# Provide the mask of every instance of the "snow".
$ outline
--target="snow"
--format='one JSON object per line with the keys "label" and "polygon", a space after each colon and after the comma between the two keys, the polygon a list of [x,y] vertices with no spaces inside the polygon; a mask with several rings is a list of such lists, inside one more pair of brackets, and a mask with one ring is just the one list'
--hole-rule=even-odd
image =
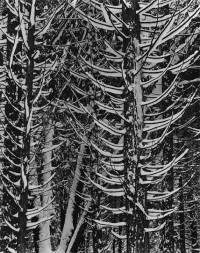
{"label": "snow", "polygon": [[166,224],[166,220],[165,222],[158,226],[154,228],[145,228],[144,231],[147,232],[156,232],[162,229],[163,229]]}
{"label": "snow", "polygon": [[112,213],[117,215],[123,213],[127,213],[126,208],[125,206],[117,208],[111,208],[107,206],[101,205],[101,208],[105,209],[112,212]]}
{"label": "snow", "polygon": [[123,86],[117,87],[105,84],[105,83],[94,78],[90,73],[86,72],[87,76],[89,77],[93,84],[99,88],[101,88],[103,91],[111,93],[116,95],[117,94],[121,95],[122,93],[123,95],[124,88]]}
{"label": "snow", "polygon": [[[16,253],[18,252],[8,246],[5,248],[11,253]],[[3,252],[2,251],[2,253],[3,253]]]}
{"label": "snow", "polygon": [[46,153],[58,148],[60,146],[65,142],[63,141],[64,142],[60,142],[59,144],[51,146],[52,147],[44,148],[42,151],[42,153]]}
{"label": "snow", "polygon": [[64,3],[61,3],[63,4],[59,4],[61,5],[57,8],[56,9],[51,16],[48,21],[47,21],[45,26],[43,26],[41,30],[36,32],[35,35],[38,37],[40,37],[44,35],[48,30],[49,29],[52,22],[57,13],[64,7]]}
{"label": "snow", "polygon": [[110,158],[111,160],[112,161],[117,162],[121,162],[123,160],[124,156],[123,154],[117,154],[106,151],[105,151],[101,149],[95,144],[92,142],[91,141],[91,145],[102,155]]}
{"label": "snow", "polygon": [[94,220],[101,228],[106,227],[117,227],[126,226],[126,222],[115,222],[117,223],[108,222],[100,220],[98,220],[94,219]]}
{"label": "snow", "polygon": [[121,130],[119,130],[115,128],[114,127],[109,125],[105,123],[101,120],[98,120],[94,118],[94,122],[103,129],[110,133],[114,135],[121,136],[121,135],[126,133],[126,129],[125,128]]}
{"label": "snow", "polygon": [[127,236],[125,235],[120,235],[115,232],[112,230],[111,233],[116,237],[119,239],[123,239],[122,240],[127,238]]}
{"label": "snow", "polygon": [[10,222],[9,223],[5,217],[4,219],[5,223],[7,224],[10,229],[16,232],[19,232],[21,230],[19,228],[15,228]]}
{"label": "snow", "polygon": [[105,182],[110,184],[111,185],[122,185],[122,180],[119,178],[114,177],[116,178],[110,178],[106,177],[99,173],[96,173],[97,177],[98,175],[100,179]]}
{"label": "snow", "polygon": [[122,28],[122,23],[120,22],[112,22],[114,23],[113,25],[110,21],[110,19],[105,22],[102,21],[91,17],[90,16],[86,16],[77,6],[76,10],[83,19],[90,22],[94,27],[101,29],[113,31],[117,29],[115,28]]}
{"label": "snow", "polygon": [[124,196],[125,194],[124,189],[122,188],[108,188],[104,187],[101,185],[95,182],[90,178],[89,179],[93,185],[97,187],[97,188],[101,190],[106,194],[110,196]]}
{"label": "snow", "polygon": [[28,189],[32,191],[34,191],[35,190],[43,187],[49,183],[55,175],[57,173],[54,173],[45,181],[44,182],[42,185],[37,185],[29,184]]}
{"label": "snow", "polygon": [[116,144],[109,141],[102,137],[99,138],[109,147],[116,151],[117,150],[121,151],[121,149],[122,151],[124,147],[123,142],[121,145],[120,143]]}
{"label": "snow", "polygon": [[20,8],[18,8],[19,17],[20,21],[20,29],[21,31],[24,44],[26,46],[27,50],[30,50],[30,48],[28,44],[27,32],[25,27],[23,15],[25,15],[21,13]]}
{"label": "snow", "polygon": [[13,13],[17,18],[18,16],[17,8],[16,10],[9,2],[9,0],[5,0],[7,8],[9,8],[9,12],[10,10],[12,14]]}
{"label": "snow", "polygon": [[35,228],[42,223],[47,221],[48,220],[52,219],[54,216],[54,215],[49,217],[45,217],[39,220],[40,221],[32,222],[27,222],[27,229],[29,230],[30,229],[34,229]]}
{"label": "snow", "polygon": [[23,162],[21,165],[21,174],[23,185],[24,190],[27,186],[28,186],[27,177],[25,173],[25,170]]}

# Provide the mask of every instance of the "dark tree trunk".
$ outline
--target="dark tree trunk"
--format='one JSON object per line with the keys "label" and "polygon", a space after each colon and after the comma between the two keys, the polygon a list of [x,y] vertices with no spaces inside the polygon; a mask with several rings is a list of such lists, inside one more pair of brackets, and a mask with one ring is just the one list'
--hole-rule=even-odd
{"label": "dark tree trunk", "polygon": [[74,253],[78,252],[78,249],[80,245],[84,245],[85,235],[84,231],[85,232],[86,231],[87,223],[83,223],[83,224],[80,229],[78,233],[75,241],[71,250],[71,253]]}
{"label": "dark tree trunk", "polygon": [[[123,49],[125,54],[124,65],[124,69],[126,72],[126,80],[129,87],[125,87],[125,91],[124,96],[126,100],[124,107],[124,114],[127,119],[132,119],[130,123],[125,122],[126,132],[124,139],[124,154],[125,176],[126,202],[126,211],[133,210],[133,214],[127,214],[126,228],[127,244],[127,253],[132,253],[134,249],[138,253],[148,252],[147,246],[146,248],[143,242],[148,243],[146,237],[144,241],[145,236],[144,229],[146,222],[144,215],[139,208],[130,201],[127,197],[132,198],[135,204],[138,200],[144,207],[146,203],[145,198],[146,196],[144,187],[143,190],[139,184],[140,174],[140,169],[138,165],[140,161],[141,150],[140,145],[142,137],[143,119],[143,115],[141,106],[142,96],[142,91],[140,83],[141,79],[140,64],[142,63],[136,61],[136,57],[140,55],[139,45],[140,41],[140,22],[139,17],[136,12],[139,8],[138,0],[130,0],[131,8],[126,8],[123,3],[122,15],[123,21],[131,27],[129,28],[123,26],[122,32],[130,38],[124,38]],[[129,191],[134,187],[134,193]],[[134,160],[129,158],[134,157]]]}
{"label": "dark tree trunk", "polygon": [[23,142],[24,146],[22,152],[22,166],[21,170],[22,170],[21,186],[20,203],[21,209],[19,212],[19,227],[18,244],[18,248],[17,253],[26,253],[26,247],[27,247],[26,243],[27,229],[26,230],[27,224],[27,218],[26,214],[28,206],[28,172],[30,157],[30,150],[31,134],[31,130],[29,127],[29,121],[30,113],[32,106],[33,79],[34,77],[33,73],[34,71],[34,61],[33,57],[34,53],[34,37],[35,27],[30,25],[28,29],[28,43],[30,48],[27,52],[28,59],[27,66],[25,70],[25,74],[27,91],[26,97],[27,101],[27,106],[25,100],[24,103],[25,108],[24,123],[24,128],[25,130],[23,138]]}
{"label": "dark tree trunk", "polygon": [[[35,228],[37,229],[34,229],[33,234],[34,245],[35,249],[35,253],[39,253],[39,248],[38,244],[39,238],[39,228]],[[35,220],[37,219],[34,220],[33,218],[33,222],[35,222],[39,219]]]}
{"label": "dark tree trunk", "polygon": [[[174,215],[172,214],[167,217],[165,229],[162,231],[164,231],[163,238],[163,244],[164,248],[163,249],[163,253],[174,253]],[[173,159],[173,136],[171,135],[170,137],[166,138],[166,145],[164,149],[164,161],[169,162]],[[174,182],[173,184],[174,178],[174,176],[173,167],[169,172],[166,179],[166,187],[168,191],[173,191],[174,187]],[[172,209],[173,207],[173,196],[171,197],[165,201],[164,205],[164,209]]]}
{"label": "dark tree trunk", "polygon": [[[174,221],[174,214],[172,214],[166,217],[166,224],[162,234],[163,238],[162,239],[162,252],[165,253],[175,253],[175,247],[174,249],[175,244]],[[174,146],[173,133],[170,134],[170,135],[165,138],[165,145],[163,149],[163,160],[165,163],[169,163],[173,160],[174,156],[173,157],[174,151]],[[166,177],[165,183],[163,189],[168,191],[171,192],[174,190],[174,171],[173,166],[168,173]],[[163,90],[166,90],[170,83],[172,82],[173,78],[172,74],[168,73],[163,79]],[[163,202],[163,210],[172,209],[173,207],[173,195],[167,199]],[[167,102],[163,102],[162,107],[164,111],[170,104],[170,101],[165,101]],[[168,117],[172,115],[169,113],[165,113],[164,117]],[[172,126],[170,129],[172,130]]]}
{"label": "dark tree trunk", "polygon": [[26,253],[26,232],[27,219],[26,215],[27,207],[27,203],[28,191],[27,186],[24,190],[23,188],[21,194],[20,204],[22,208],[22,211],[19,212],[19,227],[18,242],[18,247],[17,252],[20,253]]}

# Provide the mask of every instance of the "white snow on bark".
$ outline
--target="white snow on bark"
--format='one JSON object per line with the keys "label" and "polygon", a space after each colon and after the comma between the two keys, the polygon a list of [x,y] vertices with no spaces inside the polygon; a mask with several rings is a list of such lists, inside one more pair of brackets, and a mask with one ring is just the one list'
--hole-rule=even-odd
{"label": "white snow on bark", "polygon": [[81,216],[74,232],[69,244],[66,252],[69,253],[71,253],[72,246],[74,245],[75,241],[76,238],[80,229],[84,222],[86,214],[87,214],[87,212],[89,209],[91,203],[90,200],[89,200],[85,207],[85,208]]}
{"label": "white snow on bark", "polygon": [[145,228],[144,231],[147,232],[155,232],[161,230],[163,227],[164,229],[164,227],[166,223],[165,221],[164,223],[163,223],[160,225],[154,228]]}
{"label": "white snow on bark", "polygon": [[81,171],[81,168],[83,160],[83,155],[85,152],[85,144],[81,144],[79,154],[77,160],[76,171],[75,169],[74,176],[75,174],[73,181],[70,193],[68,204],[65,216],[65,221],[63,229],[61,236],[60,243],[56,252],[57,253],[65,253],[69,242],[70,242],[70,239],[73,233],[74,228],[73,221],[73,217],[75,205],[75,201],[76,191],[78,184]]}
{"label": "white snow on bark", "polygon": [[52,148],[53,144],[52,142],[54,133],[54,129],[52,120],[46,118],[47,121],[46,124],[44,132],[45,138],[45,144],[44,148],[46,151],[43,155],[43,162],[44,164],[42,177],[44,182],[49,182],[45,185],[44,189],[49,188],[50,190],[43,192],[42,201],[42,206],[48,206],[38,215],[41,220],[45,219],[45,222],[41,224],[40,228],[39,237],[40,240],[39,245],[39,253],[47,253],[51,252],[51,244],[50,237],[51,239],[50,228],[50,216],[54,213],[53,210],[52,204],[48,204],[50,203],[52,198],[51,181],[48,181],[51,176],[51,169],[52,163],[51,165],[52,155]]}

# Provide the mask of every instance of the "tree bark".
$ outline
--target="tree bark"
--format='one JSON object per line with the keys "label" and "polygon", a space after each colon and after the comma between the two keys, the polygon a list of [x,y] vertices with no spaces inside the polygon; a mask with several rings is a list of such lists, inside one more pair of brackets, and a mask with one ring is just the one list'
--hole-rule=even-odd
{"label": "tree bark", "polygon": [[[186,252],[185,241],[185,222],[184,205],[184,199],[183,190],[181,188],[179,198],[180,202],[180,212],[179,216],[180,222],[180,247],[181,253],[185,253]],[[182,188],[183,184],[182,182],[182,178],[180,175],[179,182],[179,187]]]}
{"label": "tree bark", "polygon": [[190,215],[190,219],[192,220],[191,223],[190,227],[191,235],[192,251],[192,253],[194,253],[198,252],[197,249],[199,248],[198,241],[198,237],[197,222],[195,215],[195,211],[191,211],[189,215]]}
{"label": "tree bark", "polygon": [[85,217],[89,209],[91,204],[91,200],[88,200],[88,202],[85,206],[84,210],[80,217],[74,232],[67,249],[67,253],[77,252],[78,246],[79,244],[77,240],[79,232],[81,231],[81,227],[82,227],[85,221]]}
{"label": "tree bark", "polygon": [[79,178],[81,174],[81,169],[83,161],[83,158],[85,151],[86,146],[85,143],[82,143],[80,147],[80,149],[77,160],[76,168],[74,174],[73,182],[70,190],[70,194],[67,208],[65,216],[65,221],[63,229],[61,236],[60,243],[56,252],[57,253],[65,253],[67,249],[68,245],[73,234],[74,229],[73,218],[75,207],[75,202],[76,190],[78,186],[79,182]]}
{"label": "tree bark", "polygon": [[[31,139],[31,131],[29,123],[30,123],[32,115],[31,116],[32,104],[33,83],[34,75],[33,76],[34,68],[34,57],[33,59],[34,51],[34,43],[35,35],[34,37],[35,27],[29,24],[28,31],[28,40],[27,40],[29,47],[27,51],[27,55],[28,59],[26,69],[26,82],[25,80],[26,88],[26,92],[24,100],[24,109],[25,113],[24,118],[24,128],[25,130],[23,138],[23,147],[21,161],[21,188],[20,201],[19,201],[21,208],[19,212],[19,223],[18,246],[18,253],[26,253],[26,238],[27,230],[26,232],[27,222],[27,218],[26,214],[28,206],[28,177],[30,157],[30,153],[31,149],[30,145]],[[22,8],[19,5],[18,8]]]}
{"label": "tree bark", "polygon": [[[174,253],[175,247],[175,239],[174,234],[175,236],[174,229],[174,214],[172,214],[167,217],[166,221],[166,225],[163,231],[164,231],[163,243],[164,247],[163,252],[170,253]],[[174,136],[173,132],[165,138],[165,145],[163,149],[163,161],[167,163],[168,163],[173,160],[174,148]],[[165,186],[168,191],[172,192],[174,189],[174,171],[173,166],[168,173],[166,177]],[[173,195],[164,201],[163,208],[166,209],[172,209],[173,207],[174,197]],[[167,73],[169,74],[163,80],[163,90],[165,90],[172,81],[173,77],[171,73]],[[163,103],[163,109],[165,110],[170,104],[168,101],[165,103]],[[167,117],[171,116],[168,112],[164,115]]]}
{"label": "tree bark", "polygon": [[[40,225],[39,238],[39,252],[42,253],[47,253],[51,252],[51,243],[50,224],[51,222],[52,221],[48,220],[46,221]],[[45,118],[46,122],[44,122],[44,149],[46,150],[51,149],[53,145],[52,141],[54,136],[54,128],[52,120],[49,118],[48,120],[49,115],[46,115]],[[51,162],[52,158],[52,150],[48,151],[43,154],[43,162],[42,181],[43,183],[47,181],[51,176],[52,171],[51,173],[52,166]],[[49,183],[45,185],[44,190],[44,191],[42,195],[42,206],[44,206],[48,204],[51,200],[53,196],[51,186],[51,180]],[[52,205],[53,204],[49,204],[43,211],[40,215],[40,219],[42,218],[49,217],[54,213]]]}
{"label": "tree bark", "polygon": [[[1,172],[3,168],[3,159],[2,152],[4,149],[4,142],[3,138],[0,138],[0,244],[1,246],[1,241],[3,240],[2,236],[3,218],[2,220],[3,211],[2,206],[3,208],[3,188],[2,177]],[[5,110],[5,102],[2,100],[0,104],[0,136],[4,136],[5,135],[4,131],[3,124],[5,120],[4,118]],[[2,54],[3,49],[1,49],[2,51],[0,51],[0,66],[3,66],[3,54]],[[3,8],[4,1],[2,1],[1,5],[0,3],[0,8],[4,9]],[[5,92],[5,87],[3,87],[2,86],[1,91]],[[2,39],[2,35],[0,32],[0,39]],[[0,18],[2,18],[2,13],[0,13]],[[1,6],[2,4],[2,8]],[[1,251],[1,247],[0,249]]]}
{"label": "tree bark", "polygon": [[[129,25],[129,29],[123,26],[123,32],[131,39],[124,39],[123,50],[125,52],[124,69],[126,74],[125,81],[126,85],[125,94],[126,101],[124,107],[124,115],[132,123],[124,123],[127,130],[124,139],[124,146],[125,168],[126,168],[125,175],[125,182],[129,198],[132,198],[134,203],[140,202],[145,207],[145,189],[142,189],[139,184],[140,174],[140,167],[139,167],[141,151],[140,145],[142,140],[143,122],[143,112],[141,104],[143,94],[141,84],[141,63],[136,60],[140,55],[140,22],[139,17],[136,12],[139,8],[139,4],[137,0],[136,1],[132,0],[130,3],[132,8],[123,7],[122,16],[123,20]],[[127,241],[127,253],[132,253],[134,250],[138,253],[143,253],[145,250],[144,242],[143,238],[146,236],[144,232],[145,223],[145,219],[144,215],[139,208],[127,199],[126,202],[126,210],[133,213],[127,215],[127,223],[126,227]],[[134,192],[129,190],[134,188]]]}

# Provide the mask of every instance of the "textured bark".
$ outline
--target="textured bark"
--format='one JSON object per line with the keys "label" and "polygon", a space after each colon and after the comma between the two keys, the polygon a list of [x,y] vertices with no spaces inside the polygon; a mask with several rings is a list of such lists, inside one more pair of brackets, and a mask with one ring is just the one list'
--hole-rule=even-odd
{"label": "textured bark", "polygon": [[[185,222],[184,205],[184,199],[183,192],[181,189],[179,197],[180,203],[180,212],[179,216],[180,222],[180,247],[181,253],[185,253],[186,252],[185,241]],[[179,182],[179,187],[181,188],[183,185],[182,181],[182,177],[180,175]]]}
{"label": "textured bark", "polygon": [[61,236],[60,243],[56,252],[57,253],[65,253],[67,249],[69,243],[74,231],[73,217],[75,208],[75,202],[74,202],[76,194],[76,190],[78,186],[79,182],[79,178],[81,174],[81,168],[83,161],[83,156],[85,152],[85,144],[81,144],[79,154],[77,160],[76,171],[75,169],[74,175],[73,182],[71,187],[69,199],[67,208],[65,216],[65,221],[63,229]]}
{"label": "textured bark", "polygon": [[[166,225],[163,231],[163,242],[162,242],[164,246],[163,251],[165,253],[174,253],[175,251],[175,245],[174,218],[174,214],[172,214],[167,217],[166,221]],[[165,138],[165,145],[163,149],[163,158],[164,162],[168,163],[173,160],[174,150],[174,136],[172,132],[170,135]],[[165,189],[166,189],[171,192],[174,190],[174,171],[173,166],[168,173],[165,180]],[[173,207],[174,198],[173,195],[163,202],[163,209],[172,209]],[[173,77],[170,72],[165,78],[166,78],[163,82],[163,90],[165,90],[169,84],[170,83],[172,82],[173,78]],[[166,109],[170,104],[168,101],[164,103],[163,104],[163,109]],[[167,113],[165,115],[166,117],[171,116],[169,115],[171,114]]]}
{"label": "textured bark", "polygon": [[[131,123],[124,123],[127,130],[124,139],[124,146],[125,168],[126,168],[125,175],[125,181],[127,193],[136,204],[138,200],[144,207],[145,203],[145,190],[139,186],[140,173],[140,169],[139,167],[141,151],[140,144],[142,139],[143,119],[143,113],[141,104],[143,95],[141,85],[141,62],[137,62],[136,58],[140,56],[140,50],[139,46],[140,40],[140,25],[139,16],[135,13],[139,8],[138,1],[131,1],[132,8],[124,8],[122,15],[123,19],[132,29],[123,28],[123,32],[131,38],[129,39],[124,39],[124,50],[125,54],[124,67],[126,71],[126,78],[127,88],[125,93],[126,100],[124,108],[124,115],[129,119]],[[133,213],[127,215],[127,224],[126,228],[127,242],[127,253],[131,253],[135,250],[137,253],[144,252],[144,241],[143,239],[145,235],[144,231],[145,223],[145,218],[141,211],[126,198],[126,207],[127,211],[131,211]],[[129,190],[134,188],[134,192]]]}
{"label": "textured bark", "polygon": [[196,249],[199,249],[198,241],[198,237],[197,222],[195,215],[195,211],[191,211],[189,215],[191,220],[192,220],[190,226],[191,236],[192,252],[193,253],[195,253],[199,251]]}
{"label": "textured bark", "polygon": [[75,252],[73,253],[77,252],[78,246],[79,244],[78,239],[78,235],[81,230],[81,228],[84,224],[85,220],[85,217],[89,209],[91,203],[90,199],[87,204],[86,204],[83,212],[79,220],[75,229],[72,237],[69,244],[67,249],[67,253]]}
{"label": "textured bark", "polygon": [[27,232],[26,230],[27,222],[27,218],[26,214],[28,206],[28,173],[30,164],[29,163],[30,159],[30,155],[31,147],[30,149],[31,136],[31,132],[29,128],[29,123],[31,115],[32,105],[33,82],[34,77],[33,73],[34,67],[34,61],[33,57],[34,53],[34,37],[35,27],[30,25],[28,31],[28,44],[30,48],[28,49],[27,54],[28,59],[26,69],[26,82],[25,82],[27,89],[25,96],[24,105],[25,112],[24,119],[24,126],[25,132],[23,138],[23,146],[21,162],[21,194],[19,203],[20,203],[21,208],[19,212],[19,223],[18,246],[18,253],[26,253],[26,236]]}
{"label": "textured bark", "polygon": [[[47,253],[51,252],[51,242],[50,237],[51,239],[50,228],[50,224],[51,222],[49,219],[40,225],[39,238],[39,252],[42,253]],[[52,140],[53,140],[54,132],[54,127],[51,119],[47,119],[48,116],[46,116],[46,121],[44,124],[44,149],[48,150],[49,148],[50,150],[53,145]],[[47,181],[51,176],[51,170],[52,166],[51,162],[52,158],[52,150],[49,151],[44,153],[43,156],[43,164],[44,164],[42,173],[42,179],[43,183]],[[44,192],[42,195],[42,206],[46,205],[51,201],[52,197],[52,191],[51,189],[46,191],[45,190],[51,188],[51,180],[49,183],[45,185],[44,190]],[[53,209],[52,204],[49,204],[43,211],[40,215],[40,220],[41,218],[50,217],[52,213],[53,215]]]}
{"label": "textured bark", "polygon": [[[38,185],[38,175],[37,164],[35,158],[32,158],[35,156],[35,152],[38,152],[34,149],[35,148],[31,146],[31,150],[30,155],[31,155],[32,161],[30,165],[29,182],[30,185]],[[38,227],[33,230],[33,238],[35,249],[35,253],[39,253],[39,248],[38,244],[39,238],[39,229]],[[36,192],[32,193],[35,195],[35,199],[32,204],[32,208],[36,207],[41,207],[40,195],[38,193],[36,189]],[[39,139],[39,134],[33,136],[36,138],[31,137],[31,143],[35,143],[33,142],[37,139]],[[32,217],[32,222],[36,222],[38,221],[38,217],[37,216],[33,218]]]}
{"label": "textured bark", "polygon": [[[165,229],[164,227],[163,232],[162,244],[164,247],[162,252],[167,253],[174,253],[175,240],[174,239],[174,215],[172,214],[167,217]],[[165,147],[163,152],[164,154],[164,160],[167,162],[171,161],[173,158],[173,136],[171,135],[170,137],[166,138],[166,147]],[[173,191],[174,187],[174,176],[173,167],[169,172],[166,179],[166,187],[168,191]],[[173,196],[172,196],[163,203],[163,209],[172,209],[173,207]]]}
{"label": "textured bark", "polygon": [[[1,233],[3,222],[2,216],[3,212],[2,208],[3,206],[3,188],[2,177],[1,173],[3,166],[3,160],[2,151],[4,148],[4,142],[2,137],[0,140],[0,244],[3,239],[2,236],[2,231]],[[4,136],[4,128],[2,127],[2,123],[4,123],[5,119],[4,120],[5,108],[5,102],[3,101],[1,101],[0,106],[0,136]],[[3,55],[1,51],[0,54],[0,66],[3,66]],[[5,87],[2,87],[0,90],[5,92]],[[3,9],[3,2],[4,2],[3,0],[1,5],[0,3],[0,10],[2,4],[2,11]],[[0,40],[2,36],[0,32]],[[2,17],[0,12],[0,18]],[[0,249],[1,251],[1,247]]]}

